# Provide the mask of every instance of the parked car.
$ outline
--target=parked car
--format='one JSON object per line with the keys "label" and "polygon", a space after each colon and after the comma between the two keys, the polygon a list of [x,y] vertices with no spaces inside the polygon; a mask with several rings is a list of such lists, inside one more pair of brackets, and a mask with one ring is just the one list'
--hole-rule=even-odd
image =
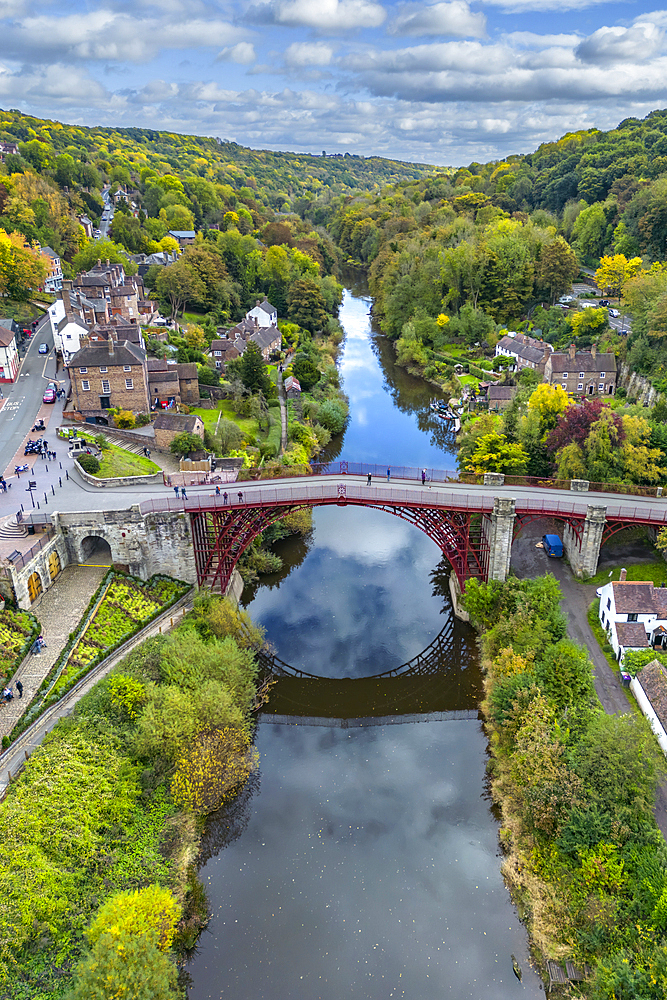
{"label": "parked car", "polygon": [[581,301],[579,304],[581,309],[590,308],[598,308],[598,302],[585,301]]}
{"label": "parked car", "polygon": [[41,355],[45,355],[49,353],[49,349],[47,343],[43,343],[39,345],[38,352]]}
{"label": "parked car", "polygon": [[55,403],[56,399],[56,393],[55,389],[51,388],[47,388],[43,396],[43,402],[48,404],[49,403]]}
{"label": "parked car", "polygon": [[568,303],[574,301],[574,296],[572,295],[564,295],[559,298],[559,303]]}
{"label": "parked car", "polygon": [[607,299],[601,299],[599,303],[600,307],[609,307],[611,302]]}
{"label": "parked car", "polygon": [[616,318],[620,317],[620,312],[619,310],[614,308],[609,308],[609,313],[610,317]]}

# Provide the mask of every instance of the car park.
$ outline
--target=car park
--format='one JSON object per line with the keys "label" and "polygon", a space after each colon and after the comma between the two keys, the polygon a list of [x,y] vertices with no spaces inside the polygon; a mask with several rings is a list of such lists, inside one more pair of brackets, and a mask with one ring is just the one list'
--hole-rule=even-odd
{"label": "car park", "polygon": [[43,396],[43,403],[55,403],[56,399],[56,393],[55,389],[51,388],[47,388]]}
{"label": "car park", "polygon": [[49,349],[47,343],[43,343],[39,345],[38,352],[41,355],[45,355],[49,353]]}

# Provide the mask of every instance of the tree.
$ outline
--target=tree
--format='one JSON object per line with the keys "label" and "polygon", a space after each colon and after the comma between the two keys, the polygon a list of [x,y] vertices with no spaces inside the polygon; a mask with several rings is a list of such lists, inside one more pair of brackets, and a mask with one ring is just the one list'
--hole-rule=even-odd
{"label": "tree", "polygon": [[134,275],[137,270],[137,265],[130,261],[126,250],[109,239],[103,238],[96,241],[89,241],[72,259],[72,267],[78,273],[89,270],[98,263],[98,259],[104,262],[108,260],[112,264],[121,264],[128,275]]}
{"label": "tree", "polygon": [[587,308],[575,313],[571,318],[571,323],[573,331],[576,337],[581,337],[586,336],[593,337],[603,332],[608,326],[608,313],[606,308]]}
{"label": "tree", "polygon": [[299,381],[302,389],[307,392],[320,380],[321,374],[316,365],[308,358],[304,357],[299,357],[292,365],[292,369],[294,374]]}
{"label": "tree", "polygon": [[334,435],[341,433],[344,428],[347,421],[348,409],[344,401],[339,399],[330,399],[321,404],[318,410],[317,419],[319,423]]}
{"label": "tree", "polygon": [[181,908],[176,899],[169,890],[158,885],[151,885],[138,890],[117,892],[108,898],[98,911],[87,932],[89,942],[94,945],[103,934],[109,934],[118,938],[125,933],[136,935],[154,934],[156,943],[162,952],[168,951],[173,942],[176,926],[181,914]]}
{"label": "tree", "polygon": [[43,282],[47,274],[47,266],[39,251],[32,248],[21,233],[13,232],[9,234],[0,228],[0,295],[19,301],[26,301]]}
{"label": "tree", "polygon": [[156,279],[156,290],[161,299],[169,301],[171,305],[172,316],[176,316],[178,312],[184,309],[187,303],[201,301],[205,295],[205,287],[203,282],[181,257],[178,261],[162,269]]}
{"label": "tree", "polygon": [[70,1000],[108,1000],[112,997],[116,1000],[178,1000],[179,994],[176,987],[177,973],[176,967],[160,949],[154,934],[134,934],[124,930],[120,934],[104,933],[96,941],[89,958],[79,965]]}
{"label": "tree", "polygon": [[176,435],[170,445],[170,451],[177,456],[185,457],[192,452],[200,451],[202,448],[202,440],[198,435],[188,432],[183,432]]}
{"label": "tree", "polygon": [[580,706],[592,702],[595,696],[591,667],[587,651],[566,638],[557,643],[546,648],[535,668],[536,681],[552,703],[562,711],[569,706]]}
{"label": "tree", "polygon": [[557,236],[542,248],[538,274],[540,283],[549,290],[550,300],[553,304],[559,296],[569,290],[573,281],[579,273],[579,265],[575,253],[563,237]]}
{"label": "tree", "polygon": [[624,254],[620,253],[611,256],[601,256],[600,265],[595,274],[595,278],[599,287],[609,291],[614,290],[618,293],[619,303],[622,296],[625,285],[631,279],[639,274],[642,269],[642,261],[640,257],[634,257],[629,260]]}
{"label": "tree", "polygon": [[216,810],[246,783],[251,773],[257,769],[260,756],[252,745],[249,734],[241,729],[226,727],[199,733],[192,745],[176,761],[176,770],[171,782],[171,792],[176,804],[199,815],[208,814]]}
{"label": "tree", "polygon": [[271,390],[271,384],[263,357],[261,349],[254,341],[250,340],[239,362],[239,375],[245,387],[252,393],[260,391],[266,394]]}
{"label": "tree", "polygon": [[543,438],[556,427],[559,419],[571,404],[568,394],[560,385],[553,385],[546,383],[542,383],[533,392],[528,402],[528,410],[537,414]]}
{"label": "tree", "polygon": [[311,278],[303,278],[294,282],[289,289],[288,298],[288,318],[310,332],[314,333],[323,329],[328,321],[323,296],[317,284]]}
{"label": "tree", "polygon": [[486,472],[497,472],[518,475],[523,475],[526,471],[528,457],[524,449],[520,444],[507,442],[506,435],[494,432],[481,436],[477,441],[472,456],[466,467],[467,471],[479,474]]}

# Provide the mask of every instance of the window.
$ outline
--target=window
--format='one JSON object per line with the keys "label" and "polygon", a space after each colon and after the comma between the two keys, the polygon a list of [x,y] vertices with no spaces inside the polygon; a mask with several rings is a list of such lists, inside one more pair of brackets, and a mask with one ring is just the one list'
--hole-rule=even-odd
{"label": "window", "polygon": [[585,374],[584,372],[580,372],[579,374],[579,378],[581,379],[585,378]]}
{"label": "window", "polygon": [[601,617],[601,621],[603,625],[603,627],[606,623],[606,621],[604,613],[602,613]]}
{"label": "window", "polygon": [[125,388],[129,390],[133,390],[133,379],[125,379]]}
{"label": "window", "polygon": [[110,393],[110,384],[108,380],[102,380],[102,392],[106,395]]}
{"label": "window", "polygon": [[221,357],[221,351],[214,351],[214,356],[217,357]]}
{"label": "window", "polygon": [[104,366],[105,367],[100,367],[99,371],[101,372],[99,373],[107,373],[108,371],[108,367]]}
{"label": "window", "polygon": [[81,384],[82,390],[83,391],[90,391],[90,381],[88,380],[82,380]]}
{"label": "window", "polygon": [[66,339],[72,339],[72,336],[70,335],[66,335]]}
{"label": "window", "polygon": [[565,372],[561,374],[563,379],[567,379],[568,378],[568,374],[569,373]]}
{"label": "window", "polygon": [[565,391],[567,391],[567,384],[565,383],[562,384],[562,389]]}
{"label": "window", "polygon": [[610,609],[611,607],[611,600],[612,599],[608,598],[607,603],[607,609]]}
{"label": "window", "polygon": [[583,389],[583,384],[581,383],[579,383],[577,387],[579,391],[582,391]]}
{"label": "window", "polygon": [[638,618],[638,614],[636,613],[631,613],[633,614],[628,614],[627,619],[628,622],[637,622]]}
{"label": "window", "polygon": [[124,372],[131,372],[131,366],[127,365],[126,364],[123,368]]}
{"label": "window", "polygon": [[604,383],[600,383],[598,386],[599,391],[604,391]]}
{"label": "window", "polygon": [[87,374],[87,367],[83,367],[79,369],[80,374]]}
{"label": "window", "polygon": [[599,378],[602,379],[603,379],[606,377],[606,373],[604,372],[600,372],[599,374]]}

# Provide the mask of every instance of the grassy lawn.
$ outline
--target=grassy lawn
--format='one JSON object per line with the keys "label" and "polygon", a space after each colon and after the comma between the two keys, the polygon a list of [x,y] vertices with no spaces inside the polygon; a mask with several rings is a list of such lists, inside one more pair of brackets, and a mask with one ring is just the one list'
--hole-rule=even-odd
{"label": "grassy lawn", "polygon": [[207,430],[214,432],[219,417],[230,420],[236,423],[248,440],[256,440],[258,446],[273,445],[274,454],[278,454],[280,448],[281,432],[280,412],[273,407],[270,408],[270,421],[271,425],[268,431],[263,428],[260,433],[258,422],[253,418],[240,416],[234,411],[231,401],[221,400],[215,409],[192,408],[190,412],[199,415],[204,423]]}
{"label": "grassy lawn", "polygon": [[[657,586],[667,582],[667,564],[662,560],[654,561],[627,566],[627,580],[632,582],[651,581]],[[586,582],[599,586],[612,580],[618,582],[621,566],[612,570],[611,577],[609,569],[600,571]]]}
{"label": "grassy lawn", "polygon": [[159,466],[143,456],[134,454],[118,447],[112,446],[102,453],[99,472],[95,474],[97,478],[112,478],[128,476],[140,476],[160,472]]}
{"label": "grassy lawn", "polygon": [[205,313],[200,313],[192,311],[186,311],[181,316],[178,322],[184,326],[188,324],[202,325],[206,315]]}
{"label": "grassy lawn", "polygon": [[459,381],[464,385],[472,385],[478,387],[480,379],[470,374],[465,374],[458,377]]}

